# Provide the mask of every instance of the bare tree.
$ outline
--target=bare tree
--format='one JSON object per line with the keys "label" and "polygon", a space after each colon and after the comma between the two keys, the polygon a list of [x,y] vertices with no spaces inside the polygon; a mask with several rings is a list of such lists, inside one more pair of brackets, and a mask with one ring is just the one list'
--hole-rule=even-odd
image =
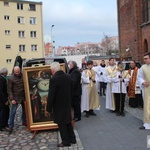
{"label": "bare tree", "polygon": [[109,38],[109,36],[104,34],[104,36],[102,40],[101,45],[103,50],[106,51],[107,55],[111,55],[111,51],[112,53],[111,48],[111,41],[112,41],[110,36]]}

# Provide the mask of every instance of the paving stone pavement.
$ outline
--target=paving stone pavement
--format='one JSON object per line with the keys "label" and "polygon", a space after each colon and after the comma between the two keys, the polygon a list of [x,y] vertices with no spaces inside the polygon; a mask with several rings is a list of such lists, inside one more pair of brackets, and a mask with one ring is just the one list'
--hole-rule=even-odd
{"label": "paving stone pavement", "polygon": [[[16,116],[15,119],[15,125],[12,133],[10,134],[7,132],[6,131],[0,132],[0,150],[14,150],[12,149],[19,150],[58,150],[56,149],[63,150],[82,150],[84,149],[80,138],[76,129],[75,127],[74,131],[77,139],[77,144],[73,144],[69,147],[59,148],[57,148],[57,144],[61,142],[60,133],[56,130],[39,131],[38,133],[32,141],[31,139],[33,135],[33,132],[29,132],[26,127],[21,125],[22,124],[21,119],[21,106],[19,106],[17,110]],[[141,120],[142,120],[143,116],[143,110],[138,108],[133,109],[128,106],[128,100],[126,97],[125,106],[125,110],[134,116]]]}
{"label": "paving stone pavement", "polygon": [[126,96],[125,105],[125,110],[129,113],[136,117],[137,118],[141,120],[143,120],[143,108],[133,108],[129,107],[128,103],[129,105],[129,101],[127,97]]}
{"label": "paving stone pavement", "polygon": [[17,110],[17,111],[15,119],[15,125],[13,129],[13,131],[10,135],[7,131],[4,131],[0,132],[0,150],[36,150],[56,150],[58,149],[57,147],[58,137],[58,133],[59,132],[50,130],[44,131],[39,131],[37,135],[35,136],[33,140],[31,140],[32,136],[33,136],[33,132],[29,132],[25,126],[22,126],[21,118],[21,106],[19,106]]}

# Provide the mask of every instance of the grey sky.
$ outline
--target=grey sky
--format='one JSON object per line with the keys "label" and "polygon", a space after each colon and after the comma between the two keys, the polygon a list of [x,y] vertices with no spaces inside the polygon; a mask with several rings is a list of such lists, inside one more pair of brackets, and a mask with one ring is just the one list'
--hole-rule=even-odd
{"label": "grey sky", "polygon": [[104,33],[107,35],[112,36],[116,36],[118,35],[117,22],[117,5],[116,0],[31,0],[34,1],[38,1],[36,2],[42,1],[43,3],[43,20],[44,34],[44,38],[46,42],[51,42],[51,25],[55,25],[52,29],[53,41],[54,39],[55,43],[56,47],[61,46],[72,46],[78,42],[101,42]]}

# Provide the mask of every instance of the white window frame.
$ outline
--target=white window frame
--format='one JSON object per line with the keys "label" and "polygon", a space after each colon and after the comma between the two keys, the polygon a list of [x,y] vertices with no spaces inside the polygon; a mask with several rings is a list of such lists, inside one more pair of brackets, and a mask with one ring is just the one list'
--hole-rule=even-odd
{"label": "white window frame", "polygon": [[10,30],[5,30],[5,35],[10,35]]}
{"label": "white window frame", "polygon": [[20,16],[18,18],[18,23],[20,24],[24,24],[25,22],[25,18]]}
{"label": "white window frame", "polygon": [[17,3],[17,10],[23,10],[23,3]]}
{"label": "white window frame", "polygon": [[30,37],[32,38],[36,38],[37,36],[37,32],[35,31],[30,31]]}
{"label": "white window frame", "polygon": [[25,52],[26,50],[25,49],[25,45],[19,45],[19,52]]}
{"label": "white window frame", "polygon": [[4,15],[4,19],[6,20],[10,20],[10,16],[8,15]]}
{"label": "white window frame", "polygon": [[6,63],[10,64],[11,62],[12,64],[12,59],[6,59]]}
{"label": "white window frame", "polygon": [[30,17],[30,24],[36,24],[36,17]]}
{"label": "white window frame", "polygon": [[20,38],[24,38],[25,36],[25,31],[18,31],[18,35]]}
{"label": "white window frame", "polygon": [[36,52],[34,51],[38,51],[37,46],[38,45],[35,44],[31,45],[31,51]]}
{"label": "white window frame", "polygon": [[11,49],[11,45],[6,45],[6,49]]}

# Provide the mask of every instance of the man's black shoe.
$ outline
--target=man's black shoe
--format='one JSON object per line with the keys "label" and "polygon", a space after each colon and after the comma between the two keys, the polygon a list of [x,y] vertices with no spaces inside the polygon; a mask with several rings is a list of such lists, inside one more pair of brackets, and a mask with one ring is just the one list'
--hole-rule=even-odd
{"label": "man's black shoe", "polygon": [[107,96],[105,95],[107,94],[103,93],[104,96]]}
{"label": "man's black shoe", "polygon": [[75,122],[80,121],[82,119],[75,118],[74,121]]}
{"label": "man's black shoe", "polygon": [[124,117],[125,115],[125,113],[123,111],[120,115]]}
{"label": "man's black shoe", "polygon": [[146,127],[142,126],[138,128],[141,130],[145,130],[145,128]]}
{"label": "man's black shoe", "polygon": [[113,110],[110,110],[111,113],[115,113],[117,111]]}
{"label": "man's black shoe", "polygon": [[120,113],[118,112],[116,112],[116,116],[120,116]]}
{"label": "man's black shoe", "polygon": [[95,116],[97,115],[92,111],[89,111],[90,115]]}
{"label": "man's black shoe", "polygon": [[69,142],[72,144],[76,144],[78,142],[74,141]]}
{"label": "man's black shoe", "polygon": [[86,112],[85,118],[86,116],[87,118],[91,115],[90,114]]}

